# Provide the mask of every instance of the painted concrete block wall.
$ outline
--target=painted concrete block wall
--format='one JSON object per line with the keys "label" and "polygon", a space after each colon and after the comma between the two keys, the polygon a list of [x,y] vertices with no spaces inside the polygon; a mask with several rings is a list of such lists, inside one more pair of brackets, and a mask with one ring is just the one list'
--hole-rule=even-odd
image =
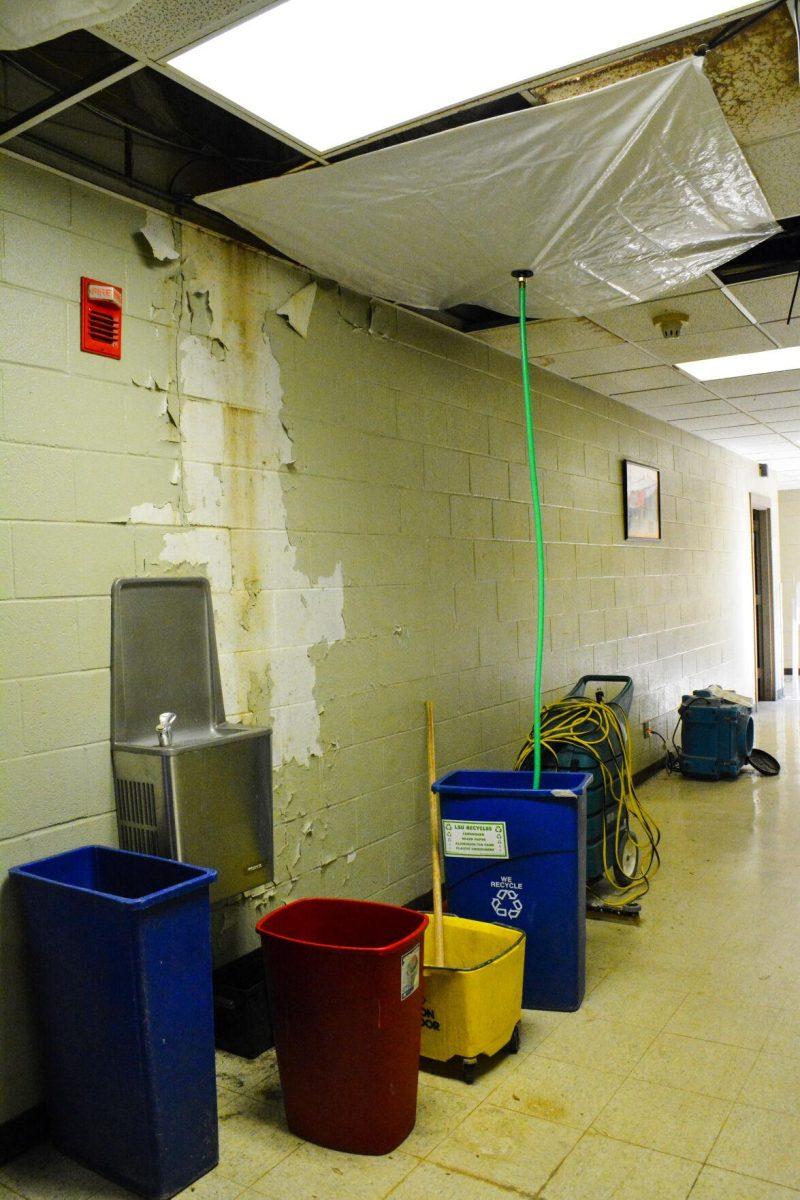
{"label": "painted concrete block wall", "polygon": [[[3,335],[1,625],[3,641],[3,771],[2,866],[115,835],[108,749],[109,587],[118,575],[202,572],[211,579],[228,715],[275,729],[276,872],[273,886],[215,914],[215,952],[226,958],[251,945],[253,918],[267,906],[304,894],[337,894],[405,901],[428,888],[424,699],[436,701],[439,766],[509,766],[531,720],[533,629],[531,522],[517,361],[420,318],[316,282],[290,310],[313,298],[306,337],[278,312],[314,280],[286,264],[4,157],[0,198],[4,228],[0,321]],[[548,551],[546,690],[554,698],[585,672],[631,673],[636,681],[635,754],[640,765],[659,752],[637,728],[645,717],[666,732],[682,691],[715,680],[748,691],[753,677],[747,493],[756,478],[752,464],[562,379],[537,370],[537,427]],[[39,1098],[18,912],[8,881],[2,889],[1,1121]],[[120,363],[79,353],[77,295],[82,273],[122,285],[125,295],[124,352]],[[620,461],[627,455],[661,467],[664,541],[652,547],[623,543]]]}
{"label": "painted concrete block wall", "polygon": [[785,668],[792,667],[792,638],[791,629],[792,601],[800,584],[800,490],[787,490],[779,493],[778,507],[780,535],[780,578],[783,614],[783,658],[781,666]]}

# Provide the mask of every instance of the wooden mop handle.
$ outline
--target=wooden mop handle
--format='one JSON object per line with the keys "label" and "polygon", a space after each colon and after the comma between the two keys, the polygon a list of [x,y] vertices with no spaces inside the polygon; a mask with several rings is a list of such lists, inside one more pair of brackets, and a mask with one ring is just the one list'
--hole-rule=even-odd
{"label": "wooden mop handle", "polygon": [[434,722],[433,705],[432,701],[426,701],[427,731],[427,745],[432,871],[433,917],[435,965],[445,965],[442,896],[442,877],[440,851],[440,829],[438,796],[433,790],[436,773]]}

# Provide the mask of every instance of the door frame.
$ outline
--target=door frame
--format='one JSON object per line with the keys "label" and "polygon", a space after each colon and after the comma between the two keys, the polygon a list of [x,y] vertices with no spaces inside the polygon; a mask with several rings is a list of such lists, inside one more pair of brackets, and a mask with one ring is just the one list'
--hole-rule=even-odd
{"label": "door frame", "polygon": [[[772,547],[772,503],[771,498],[750,492],[750,541],[753,596],[754,669],[756,700],[777,700],[778,688],[776,676],[775,627],[775,590]],[[759,674],[759,648],[761,652],[761,666]]]}

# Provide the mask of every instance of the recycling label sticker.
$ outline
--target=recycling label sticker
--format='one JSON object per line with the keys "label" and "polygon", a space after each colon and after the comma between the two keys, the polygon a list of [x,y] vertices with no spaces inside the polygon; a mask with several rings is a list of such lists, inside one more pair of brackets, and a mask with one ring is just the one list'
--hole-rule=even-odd
{"label": "recycling label sticker", "polygon": [[442,820],[443,838],[445,854],[450,857],[507,859],[509,855],[506,822],[485,822]]}
{"label": "recycling label sticker", "polygon": [[413,948],[405,953],[401,958],[401,1001],[406,999],[416,991],[420,983],[420,945],[418,942]]}
{"label": "recycling label sticker", "polygon": [[523,901],[520,894],[525,886],[521,882],[517,882],[510,876],[502,876],[500,880],[492,881],[489,886],[493,891],[491,906],[498,919],[513,921],[519,918],[523,909]]}

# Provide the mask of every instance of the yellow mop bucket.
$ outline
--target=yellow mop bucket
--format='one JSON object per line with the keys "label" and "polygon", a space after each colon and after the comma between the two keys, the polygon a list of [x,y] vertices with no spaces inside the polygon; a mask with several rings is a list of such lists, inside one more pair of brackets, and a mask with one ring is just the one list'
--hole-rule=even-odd
{"label": "yellow mop bucket", "polygon": [[[475,1065],[480,1055],[492,1056],[505,1047],[515,1054],[518,1050],[525,946],[525,934],[519,930],[444,914],[444,966],[425,966],[421,1056],[443,1062],[459,1056],[462,1060],[462,1072],[465,1082],[473,1082]],[[425,932],[425,962],[435,961],[433,921]]]}

